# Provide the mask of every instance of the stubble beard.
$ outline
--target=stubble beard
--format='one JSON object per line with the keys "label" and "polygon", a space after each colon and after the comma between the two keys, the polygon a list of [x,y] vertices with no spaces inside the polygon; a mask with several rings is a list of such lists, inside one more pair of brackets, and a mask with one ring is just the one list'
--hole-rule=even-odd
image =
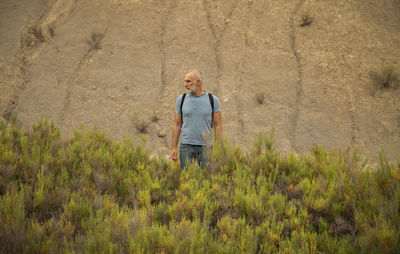
{"label": "stubble beard", "polygon": [[196,86],[191,88],[190,87],[189,92],[190,94],[196,96],[196,95],[200,90],[200,88]]}

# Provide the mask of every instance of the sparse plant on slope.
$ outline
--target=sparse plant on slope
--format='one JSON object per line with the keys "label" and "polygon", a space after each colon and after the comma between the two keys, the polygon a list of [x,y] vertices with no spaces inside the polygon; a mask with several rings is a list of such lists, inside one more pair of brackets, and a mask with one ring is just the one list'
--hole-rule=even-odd
{"label": "sparse plant on slope", "polygon": [[160,112],[156,110],[154,111],[153,112],[151,118],[151,122],[156,123],[160,120]]}
{"label": "sparse plant on slope", "polygon": [[145,118],[146,117],[140,115],[140,113],[136,112],[134,112],[131,118],[131,120],[135,127],[137,131],[141,134],[147,134],[149,130],[150,122],[150,121]]}
{"label": "sparse plant on slope", "polygon": [[88,40],[87,41],[91,48],[91,50],[98,50],[102,48],[102,47],[101,43],[104,37],[104,33],[100,31],[92,31]]}
{"label": "sparse plant on slope", "polygon": [[377,89],[394,88],[400,88],[400,75],[396,67],[393,63],[386,63],[382,65],[381,65],[378,70],[371,72],[371,76],[377,88]]}
{"label": "sparse plant on slope", "polygon": [[33,22],[31,22],[27,27],[27,29],[21,39],[21,45],[25,47],[30,48],[38,46],[39,44],[44,42],[55,35],[55,24],[54,22],[47,25],[42,24],[37,21]]}
{"label": "sparse plant on slope", "polygon": [[30,23],[27,28],[27,32],[23,35],[21,42],[25,47],[32,47],[36,46],[40,43],[45,41],[45,39],[44,32],[41,26],[38,22],[32,22],[34,23]]}
{"label": "sparse plant on slope", "polygon": [[44,42],[45,40],[44,32],[41,26],[38,22],[34,22],[28,26],[28,32],[35,37],[35,39],[41,42]]}
{"label": "sparse plant on slope", "polygon": [[301,17],[301,21],[300,26],[302,27],[307,26],[312,24],[314,20],[314,16],[311,12],[310,10],[305,10],[307,11],[302,12]]}

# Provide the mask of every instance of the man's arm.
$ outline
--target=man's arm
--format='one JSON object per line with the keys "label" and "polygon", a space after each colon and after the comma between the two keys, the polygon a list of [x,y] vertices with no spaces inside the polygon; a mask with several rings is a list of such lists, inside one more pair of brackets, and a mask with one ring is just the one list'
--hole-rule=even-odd
{"label": "man's arm", "polygon": [[218,140],[222,139],[221,134],[222,136],[222,127],[221,112],[215,112],[213,118],[213,123],[215,130],[216,139]]}
{"label": "man's arm", "polygon": [[171,156],[172,160],[176,161],[177,159],[178,152],[177,149],[178,142],[181,130],[182,121],[181,120],[181,114],[175,114],[175,118],[173,123],[172,140],[172,147]]}

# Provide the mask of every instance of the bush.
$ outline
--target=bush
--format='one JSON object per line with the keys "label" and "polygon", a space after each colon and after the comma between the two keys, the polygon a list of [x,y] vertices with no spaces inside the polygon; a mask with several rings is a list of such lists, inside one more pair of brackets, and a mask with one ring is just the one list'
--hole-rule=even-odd
{"label": "bush", "polygon": [[301,15],[301,21],[300,26],[302,27],[307,26],[312,24],[314,20],[314,15],[308,10],[304,11]]}
{"label": "bush", "polygon": [[92,31],[88,40],[87,41],[90,46],[90,50],[98,50],[102,48],[102,47],[101,43],[104,37],[104,33],[100,31]]}
{"label": "bush", "polygon": [[392,63],[386,63],[381,66],[380,66],[378,70],[371,72],[371,76],[378,90],[379,89],[392,88],[396,89],[400,87],[400,77],[398,72],[394,64]]}
{"label": "bush", "polygon": [[37,22],[33,22],[29,24],[27,28],[27,31],[23,36],[21,40],[22,45],[29,48],[30,47],[36,46],[40,43],[44,42],[46,38],[45,37],[45,33],[41,25]]}
{"label": "bush", "polygon": [[146,150],[129,139],[116,143],[99,131],[83,128],[63,142],[58,128],[46,119],[42,119],[30,130],[23,130],[14,123],[7,125],[0,123],[0,253],[57,253],[61,252],[96,253],[102,252],[133,253],[290,253],[398,253],[400,249],[400,167],[389,163],[383,153],[377,168],[368,168],[356,154],[352,157],[330,152],[321,147],[315,146],[309,155],[293,155],[281,156],[273,144],[273,132],[269,135],[262,133],[258,136],[249,152],[243,152],[239,146],[232,147],[227,141],[215,143],[211,152],[209,168],[204,170],[195,164],[189,165],[188,170],[182,172],[177,164],[160,158],[151,158]]}
{"label": "bush", "polygon": [[[131,120],[135,127],[137,131],[141,134],[147,134],[149,130],[150,122],[146,116],[136,111],[132,114]],[[154,123],[153,121],[154,119],[152,115],[151,120]]]}

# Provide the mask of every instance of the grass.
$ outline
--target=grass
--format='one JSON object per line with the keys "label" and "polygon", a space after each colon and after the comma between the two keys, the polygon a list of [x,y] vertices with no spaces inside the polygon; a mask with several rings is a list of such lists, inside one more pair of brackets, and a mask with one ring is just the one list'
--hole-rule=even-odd
{"label": "grass", "polygon": [[20,128],[14,123],[8,125],[0,121],[0,253],[100,253],[104,252],[121,253],[342,253],[400,253],[400,165],[390,164],[382,153],[376,166],[367,166],[356,153],[338,154],[317,146],[306,155],[282,155],[274,148],[272,136],[261,133],[255,140],[249,152],[244,152],[240,146],[232,146],[227,141],[215,143],[211,152],[209,168],[203,171],[196,164],[190,165],[187,171],[181,171],[177,163],[159,158],[151,158],[147,150],[130,139],[115,142],[100,131],[88,129],[77,130],[66,140],[62,139],[59,128],[44,118],[28,130]]}
{"label": "grass", "polygon": [[301,15],[301,21],[300,26],[302,27],[307,26],[312,24],[314,20],[314,15],[308,10],[306,11],[304,11]]}
{"label": "grass", "polygon": [[34,39],[31,34],[28,33],[24,35],[21,40],[22,45],[24,45],[24,46],[29,48],[30,47],[34,46],[35,42]]}
{"label": "grass", "polygon": [[135,123],[136,130],[140,133],[142,134],[146,134],[148,133],[148,129],[150,124],[146,121],[139,121]]}
{"label": "grass", "polygon": [[159,122],[160,118],[160,114],[159,111],[153,111],[153,113],[151,117],[151,121],[152,123],[156,123]]}
{"label": "grass", "polygon": [[[135,111],[132,116],[131,119],[131,120],[139,134],[147,134],[149,130],[150,125],[150,121],[149,121],[143,116],[139,112]],[[151,119],[153,121],[154,118],[154,114]]]}
{"label": "grass", "polygon": [[28,26],[28,33],[32,35],[36,40],[40,42],[44,42],[45,40],[44,32],[42,28],[38,22],[34,22]]}
{"label": "grass", "polygon": [[393,88],[395,89],[400,88],[400,75],[397,70],[395,65],[392,63],[386,63],[382,65],[376,70],[371,73],[371,77],[377,89],[382,89]]}
{"label": "grass", "polygon": [[91,48],[91,50],[98,50],[102,48],[102,47],[101,43],[104,37],[104,33],[100,31],[92,31],[88,40],[87,41]]}
{"label": "grass", "polygon": [[[38,22],[33,22],[28,25],[27,30],[27,31],[23,36],[21,40],[22,45],[26,47],[31,48],[37,46],[41,43],[45,42],[46,40],[46,31],[44,30],[42,25]],[[47,31],[50,36],[50,37],[54,37],[55,33],[55,25],[51,24],[47,26]]]}

